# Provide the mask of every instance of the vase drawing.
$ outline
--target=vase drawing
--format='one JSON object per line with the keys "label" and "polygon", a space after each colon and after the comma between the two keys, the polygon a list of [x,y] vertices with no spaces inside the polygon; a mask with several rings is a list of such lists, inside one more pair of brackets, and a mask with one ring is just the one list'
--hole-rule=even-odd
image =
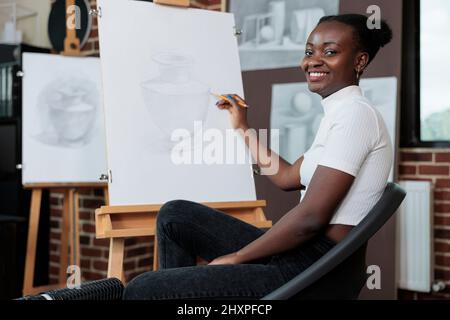
{"label": "vase drawing", "polygon": [[40,94],[38,100],[38,108],[43,115],[41,118],[41,125],[42,129],[36,138],[40,141],[47,144],[63,147],[79,147],[88,144],[92,137],[92,131],[95,125],[97,113],[99,93],[94,83],[84,78],[69,77],[64,79],[59,79],[52,82],[45,87]]}
{"label": "vase drawing", "polygon": [[159,74],[157,77],[143,82],[141,86],[144,102],[153,122],[162,132],[169,144],[173,132],[178,129],[183,129],[189,131],[191,137],[194,130],[194,123],[197,121],[205,122],[207,114],[210,98],[210,87],[193,78],[192,72],[195,62],[192,56],[175,52],[159,52],[152,57],[153,61],[158,64]]}

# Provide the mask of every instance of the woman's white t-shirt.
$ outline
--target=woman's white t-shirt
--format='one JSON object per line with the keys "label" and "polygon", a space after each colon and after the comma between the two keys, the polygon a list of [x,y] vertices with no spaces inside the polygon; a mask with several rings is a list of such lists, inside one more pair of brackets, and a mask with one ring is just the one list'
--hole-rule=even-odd
{"label": "woman's white t-shirt", "polygon": [[[393,162],[393,153],[391,140],[384,121],[381,115],[363,95],[359,86],[348,86],[322,100],[324,115],[312,146],[304,155],[304,159],[301,165],[300,174],[301,184],[307,188],[318,165],[329,167],[349,174],[355,177],[353,184],[331,219],[330,224],[357,225],[368,213],[380,198],[386,186]],[[307,190],[302,193],[301,202]]]}

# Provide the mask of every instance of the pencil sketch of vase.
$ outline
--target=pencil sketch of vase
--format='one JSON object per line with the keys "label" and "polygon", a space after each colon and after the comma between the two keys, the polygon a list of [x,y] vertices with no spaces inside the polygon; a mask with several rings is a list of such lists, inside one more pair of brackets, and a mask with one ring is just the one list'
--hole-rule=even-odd
{"label": "pencil sketch of vase", "polygon": [[95,83],[85,78],[69,76],[63,79],[57,79],[48,84],[40,93],[38,99],[38,109],[41,114],[41,132],[35,137],[40,141],[47,144],[61,147],[74,148],[80,147],[89,143],[92,138],[92,132],[95,125],[99,101],[99,93]]}
{"label": "pencil sketch of vase", "polygon": [[197,121],[205,122],[207,114],[210,98],[210,88],[206,85],[194,79],[192,72],[195,62],[193,58],[189,55],[173,52],[160,52],[152,56],[152,60],[158,64],[159,74],[157,77],[143,82],[141,86],[146,107],[154,124],[160,129],[164,136],[165,142],[169,148],[174,144],[171,140],[172,133],[178,129],[184,129],[188,131],[190,135],[184,138],[193,138],[194,124]]}

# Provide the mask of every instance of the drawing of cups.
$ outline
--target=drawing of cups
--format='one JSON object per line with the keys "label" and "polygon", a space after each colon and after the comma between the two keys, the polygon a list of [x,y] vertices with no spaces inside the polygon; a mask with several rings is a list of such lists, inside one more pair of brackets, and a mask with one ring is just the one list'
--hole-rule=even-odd
{"label": "drawing of cups", "polygon": [[51,105],[50,117],[60,140],[64,142],[76,142],[81,140],[85,137],[92,125],[94,120],[94,114],[95,110],[94,106],[83,102],[80,97],[70,97],[71,101],[63,105]]}
{"label": "drawing of cups", "polygon": [[96,110],[98,102],[98,92],[95,84],[88,80],[79,78],[69,78],[71,79],[58,80],[49,84],[41,94],[41,99],[48,115],[49,127],[54,128],[51,132],[47,129],[42,135],[43,142],[64,146],[70,146],[83,145],[89,142],[90,136],[96,117]]}
{"label": "drawing of cups", "polygon": [[194,60],[191,56],[173,52],[160,52],[152,57],[154,61],[158,64],[159,74],[156,78],[144,82],[141,84],[145,105],[149,112],[153,121],[169,140],[173,131],[177,129],[186,129],[192,134],[195,121],[205,121],[207,114],[210,98],[210,90],[208,86],[192,78],[192,69],[194,65]]}

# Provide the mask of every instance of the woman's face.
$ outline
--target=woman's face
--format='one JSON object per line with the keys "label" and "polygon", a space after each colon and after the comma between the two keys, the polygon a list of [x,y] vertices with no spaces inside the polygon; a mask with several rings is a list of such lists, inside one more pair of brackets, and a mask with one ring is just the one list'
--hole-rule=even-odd
{"label": "woman's face", "polygon": [[340,22],[332,21],[319,24],[311,33],[308,39],[305,50],[305,56],[302,62],[301,67],[305,73],[309,88],[309,90],[320,95],[324,98],[345,87],[357,84],[356,72],[359,66],[365,67],[365,63],[361,64],[361,55],[366,55],[357,50],[353,35],[353,28]]}

